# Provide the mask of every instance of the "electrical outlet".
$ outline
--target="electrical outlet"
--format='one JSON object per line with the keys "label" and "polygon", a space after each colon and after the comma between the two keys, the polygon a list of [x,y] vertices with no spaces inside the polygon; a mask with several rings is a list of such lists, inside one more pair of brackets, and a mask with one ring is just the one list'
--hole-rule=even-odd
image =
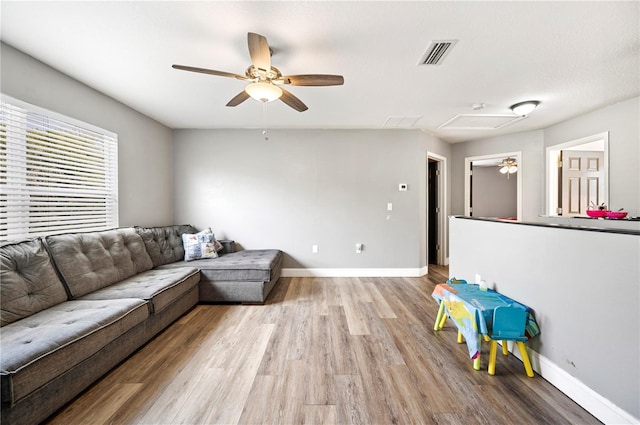
{"label": "electrical outlet", "polygon": [[313,246],[312,244],[312,253],[317,254],[319,252],[319,248],[318,245],[314,244]]}
{"label": "electrical outlet", "polygon": [[359,243],[358,243],[356,245],[356,253],[360,254],[361,252],[362,254],[363,244]]}

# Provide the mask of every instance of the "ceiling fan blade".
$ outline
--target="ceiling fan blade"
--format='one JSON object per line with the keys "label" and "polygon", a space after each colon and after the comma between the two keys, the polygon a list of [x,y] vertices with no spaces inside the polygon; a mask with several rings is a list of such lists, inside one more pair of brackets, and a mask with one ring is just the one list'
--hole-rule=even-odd
{"label": "ceiling fan blade", "polygon": [[254,67],[260,69],[267,71],[271,70],[271,55],[268,43],[264,36],[254,33],[248,32],[248,46],[251,59]]}
{"label": "ceiling fan blade", "polygon": [[234,107],[240,104],[251,97],[244,90],[239,93],[226,104],[226,106],[230,107]]}
{"label": "ceiling fan blade", "polygon": [[343,76],[339,75],[315,74],[307,74],[305,75],[292,75],[281,77],[285,84],[289,84],[297,86],[325,86],[342,85],[344,84],[344,80]]}
{"label": "ceiling fan blade", "polygon": [[300,112],[305,112],[308,108],[301,100],[292,94],[288,91],[282,88],[282,95],[279,99],[292,108]]}
{"label": "ceiling fan blade", "polygon": [[248,77],[233,73],[208,69],[174,64],[172,68],[180,70],[195,72],[226,77],[234,78],[242,80],[248,80]]}

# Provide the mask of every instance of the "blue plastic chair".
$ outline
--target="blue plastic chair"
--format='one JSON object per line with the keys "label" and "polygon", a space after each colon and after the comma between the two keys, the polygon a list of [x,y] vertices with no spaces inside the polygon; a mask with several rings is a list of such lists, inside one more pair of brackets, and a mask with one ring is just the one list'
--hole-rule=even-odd
{"label": "blue plastic chair", "polygon": [[513,306],[498,307],[494,310],[492,332],[489,336],[491,342],[488,372],[490,375],[494,375],[495,371],[497,352],[497,340],[502,341],[503,351],[504,356],[508,354],[507,341],[515,341],[519,348],[527,376],[534,377],[534,375],[526,349],[524,342],[527,341],[525,330],[527,318],[527,313],[524,309]]}

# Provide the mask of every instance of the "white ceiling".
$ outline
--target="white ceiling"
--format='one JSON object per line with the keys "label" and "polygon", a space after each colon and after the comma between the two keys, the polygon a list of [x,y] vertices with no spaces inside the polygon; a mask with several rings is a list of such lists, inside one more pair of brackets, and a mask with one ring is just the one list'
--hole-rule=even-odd
{"label": "white ceiling", "polygon": [[[545,127],[640,94],[640,1],[536,2],[434,1],[252,2],[183,1],[91,2],[18,2],[1,1],[1,36],[3,41],[172,128],[260,128],[265,124],[271,128],[383,128],[389,118],[401,128],[420,128],[452,143]],[[285,74],[325,73],[345,75],[344,87],[289,87],[310,109],[300,114],[279,101],[268,104],[265,118],[260,104],[251,99],[232,109],[223,105],[245,87],[243,81],[171,69],[173,63],[243,74],[250,63],[245,33],[253,31],[266,36],[274,52],[271,62]],[[517,120],[497,130],[438,129],[443,124],[460,114],[510,114],[509,105],[533,98],[542,103],[527,119]],[[440,66],[416,66],[431,40],[459,39]],[[485,103],[484,110],[473,111],[472,104]]]}

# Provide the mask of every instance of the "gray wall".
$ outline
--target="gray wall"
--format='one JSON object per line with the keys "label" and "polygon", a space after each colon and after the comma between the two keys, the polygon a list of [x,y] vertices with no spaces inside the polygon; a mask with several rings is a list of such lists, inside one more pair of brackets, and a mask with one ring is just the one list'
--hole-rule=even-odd
{"label": "gray wall", "polygon": [[103,94],[65,75],[6,44],[0,43],[1,67],[1,89],[4,94],[32,104],[94,125],[118,134],[119,188],[119,222],[121,226],[136,225],[163,225],[172,223],[172,135],[170,129]]}
{"label": "gray wall", "polygon": [[[444,147],[438,140],[418,131],[388,130],[384,131],[354,130],[271,130],[268,142],[263,139],[260,130],[175,130],[174,135],[175,222],[188,222],[200,228],[210,226],[219,238],[233,239],[245,248],[280,248],[286,253],[284,268],[418,268],[425,265],[424,246],[426,227],[426,185],[427,149],[439,151]],[[363,254],[355,254],[355,243],[365,244]],[[398,192],[398,183],[408,183],[408,192]],[[312,244],[319,245],[319,254],[312,254]],[[387,203],[393,203],[393,211],[387,211]]]}
{"label": "gray wall", "polygon": [[473,185],[472,204],[474,217],[517,217],[517,174],[507,175],[499,173],[499,167],[479,167],[473,166]]}
{"label": "gray wall", "polygon": [[640,98],[636,97],[570,120],[548,128],[544,130],[544,148],[604,132],[609,130],[609,204],[612,209],[624,208],[633,216],[640,216]]}
{"label": "gray wall", "polygon": [[522,158],[518,168],[523,180],[522,196],[524,221],[538,221],[538,216],[545,213],[546,172],[545,167],[546,147],[609,131],[610,204],[616,209],[624,207],[630,216],[640,216],[640,127],[639,123],[640,109],[640,98],[636,97],[566,121],[542,130],[513,134],[454,144],[452,148],[451,203],[451,214],[464,215],[464,165],[466,157],[489,155],[507,152],[522,151]]}
{"label": "gray wall", "polygon": [[[573,377],[636,418],[640,418],[640,334],[637,329],[640,319],[638,304],[640,297],[640,236],[476,220],[452,217],[450,227],[451,260],[450,275],[468,279],[479,273],[489,286],[533,308],[541,334],[529,342],[528,346]],[[545,364],[538,367],[557,387],[584,402],[594,400],[585,396],[580,384],[563,387],[564,380],[558,380],[558,374]],[[630,423],[614,417],[598,417],[606,423]],[[592,408],[598,409],[598,404],[579,403],[594,413]],[[507,250],[503,240],[509,240]]]}

